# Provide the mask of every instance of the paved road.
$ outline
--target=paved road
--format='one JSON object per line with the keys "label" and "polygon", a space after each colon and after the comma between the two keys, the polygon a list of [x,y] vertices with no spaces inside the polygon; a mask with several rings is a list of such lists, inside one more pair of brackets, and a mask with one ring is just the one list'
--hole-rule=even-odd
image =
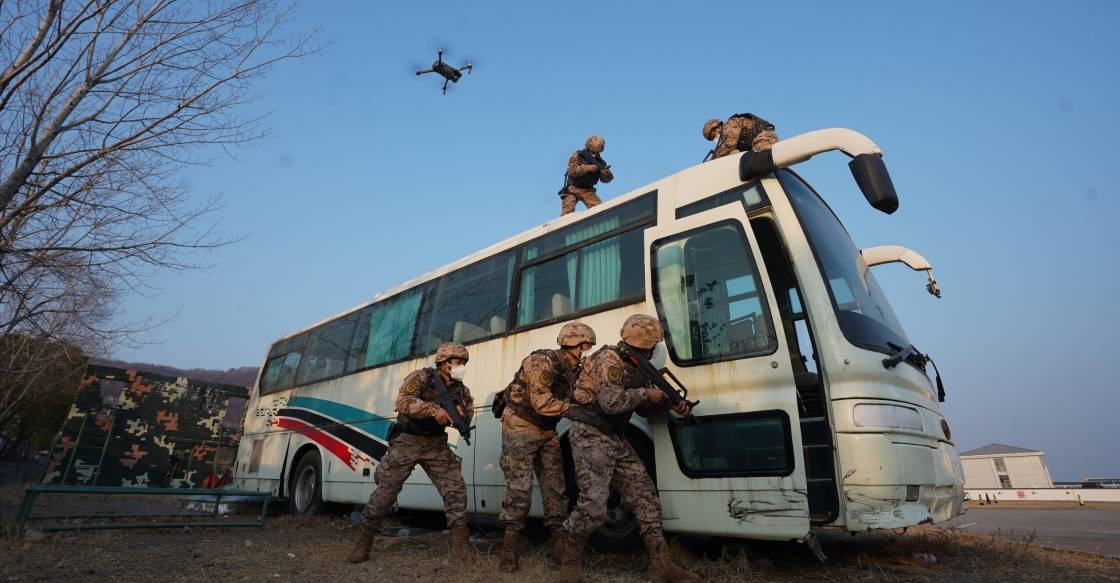
{"label": "paved road", "polygon": [[1093,552],[1120,557],[1120,510],[1083,508],[1063,509],[998,509],[972,506],[967,513],[939,526],[945,527],[952,526],[973,532],[986,533],[998,533],[1009,536],[1021,536],[1032,532],[1036,534],[1035,543],[1045,546]]}

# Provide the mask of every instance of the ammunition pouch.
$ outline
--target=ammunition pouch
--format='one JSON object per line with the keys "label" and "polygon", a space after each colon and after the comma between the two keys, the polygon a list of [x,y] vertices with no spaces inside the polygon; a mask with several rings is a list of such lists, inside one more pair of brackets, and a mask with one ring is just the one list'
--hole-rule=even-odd
{"label": "ammunition pouch", "polygon": [[626,430],[629,424],[631,413],[616,415],[607,415],[598,410],[596,405],[581,405],[573,403],[566,416],[572,421],[586,424],[595,428],[605,434],[612,435],[625,436]]}
{"label": "ammunition pouch", "polygon": [[446,427],[440,424],[433,418],[414,419],[410,418],[403,422],[398,421],[398,425],[401,426],[400,432],[407,434],[421,436],[433,436],[446,435]]}
{"label": "ammunition pouch", "polygon": [[508,403],[511,410],[516,416],[528,422],[543,431],[555,431],[556,427],[560,421],[560,417],[548,417],[541,415],[523,398],[521,401]]}

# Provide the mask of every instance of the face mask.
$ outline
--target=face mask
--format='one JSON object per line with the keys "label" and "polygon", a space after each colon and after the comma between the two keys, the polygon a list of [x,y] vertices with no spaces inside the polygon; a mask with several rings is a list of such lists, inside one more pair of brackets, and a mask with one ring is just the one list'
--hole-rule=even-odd
{"label": "face mask", "polygon": [[659,370],[667,365],[667,350],[665,345],[663,342],[659,342],[653,349],[649,359],[652,365]]}
{"label": "face mask", "polygon": [[455,366],[452,366],[449,371],[449,375],[452,379],[457,380],[462,380],[465,376],[466,369],[466,365],[459,365]]}

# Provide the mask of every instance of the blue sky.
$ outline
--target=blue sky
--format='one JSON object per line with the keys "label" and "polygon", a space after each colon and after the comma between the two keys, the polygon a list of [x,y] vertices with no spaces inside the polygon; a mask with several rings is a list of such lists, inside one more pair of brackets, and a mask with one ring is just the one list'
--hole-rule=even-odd
{"label": "blue sky", "polygon": [[[258,366],[271,339],[362,302],[375,293],[555,216],[564,161],[589,133],[603,133],[617,180],[599,191],[606,199],[696,163],[710,146],[699,134],[705,119],[749,110],[773,122],[783,137],[823,127],[849,127],[865,133],[882,147],[901,199],[901,210],[888,217],[865,205],[840,155],[827,155],[803,165],[801,172],[829,201],[861,247],[902,243],[931,259],[945,294],[940,302],[923,292],[923,277],[900,266],[880,268],[878,276],[914,344],[936,357],[950,393],[945,410],[962,450],[996,442],[1045,450],[1055,480],[1120,472],[1115,424],[1120,392],[1111,363],[1118,338],[1120,280],[1111,254],[1120,248],[1119,203],[1111,171],[1117,164],[1119,42],[1114,31],[1120,4],[1015,2],[953,3],[664,3],[509,4],[307,2],[292,25],[293,31],[320,26],[326,50],[304,61],[283,65],[258,85],[260,97],[247,112],[270,111],[271,139],[183,174],[199,200],[220,194],[226,203],[218,231],[243,242],[195,259],[216,265],[204,271],[162,275],[156,297],[129,299],[127,317],[178,315],[146,338],[151,343],[116,356],[186,367]],[[410,68],[430,62],[440,44],[451,49],[447,60],[473,59],[476,71],[443,97],[436,77],[414,78]]]}

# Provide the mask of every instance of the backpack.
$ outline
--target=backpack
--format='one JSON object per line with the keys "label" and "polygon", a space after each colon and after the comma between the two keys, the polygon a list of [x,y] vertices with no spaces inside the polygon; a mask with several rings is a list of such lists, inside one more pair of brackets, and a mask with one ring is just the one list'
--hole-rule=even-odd
{"label": "backpack", "polygon": [[753,131],[747,132],[741,132],[736,145],[736,149],[743,152],[747,152],[753,150],[753,142],[755,137],[763,130],[774,130],[773,124],[761,118],[750,113],[739,113],[731,116],[727,119],[744,118],[753,121]]}

